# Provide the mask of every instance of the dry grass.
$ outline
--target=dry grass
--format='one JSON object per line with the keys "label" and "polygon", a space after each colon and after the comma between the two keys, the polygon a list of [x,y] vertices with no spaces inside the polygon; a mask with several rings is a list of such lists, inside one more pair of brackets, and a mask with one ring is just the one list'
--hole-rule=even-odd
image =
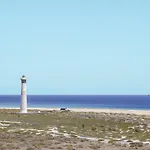
{"label": "dry grass", "polygon": [[[2,124],[10,124],[5,128],[0,128],[1,147],[9,149],[12,147],[15,149],[19,149],[19,147],[27,146],[27,150],[34,149],[39,149],[43,147],[51,147],[51,149],[54,147],[58,149],[63,149],[62,143],[68,143],[67,148],[69,150],[74,149],[74,144],[79,148],[85,147],[81,144],[89,141],[86,139],[78,139],[75,135],[82,136],[101,138],[96,144],[87,146],[92,149],[97,149],[101,147],[99,143],[104,141],[104,139],[110,139],[109,144],[115,144],[115,139],[120,138],[123,136],[127,139],[138,140],[143,141],[150,138],[150,132],[147,131],[147,126],[145,125],[142,130],[139,128],[130,128],[136,126],[141,125],[141,122],[138,123],[134,121],[127,121],[121,117],[122,118],[116,118],[111,117],[111,114],[107,115],[94,113],[88,113],[66,112],[55,111],[47,112],[41,112],[41,114],[16,114],[17,110],[4,110],[0,109],[0,120]],[[58,133],[54,133],[54,135],[58,134],[57,137],[51,135],[52,131],[49,131],[54,127],[58,129]],[[138,120],[142,119],[146,116],[141,116],[141,118],[132,115],[131,117],[135,118]],[[64,136],[66,133],[70,135],[70,138]],[[146,118],[146,121],[150,121],[149,118]],[[132,144],[131,144],[133,148],[136,144]],[[136,145],[140,146],[142,145],[137,143]],[[18,145],[15,144],[18,143]]]}

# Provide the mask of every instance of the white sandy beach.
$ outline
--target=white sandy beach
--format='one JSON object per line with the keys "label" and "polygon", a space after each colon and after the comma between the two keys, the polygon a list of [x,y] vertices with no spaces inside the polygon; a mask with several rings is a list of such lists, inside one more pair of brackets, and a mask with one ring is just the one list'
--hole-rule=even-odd
{"label": "white sandy beach", "polygon": [[95,112],[99,113],[103,112],[108,113],[120,113],[129,114],[144,115],[150,115],[150,110],[133,110],[119,109],[95,109],[81,108],[74,108],[76,109],[71,109],[72,111],[81,112]]}
{"label": "white sandy beach", "polygon": [[[150,110],[135,110],[119,109],[107,109],[99,108],[101,109],[83,108],[69,108],[70,111],[79,112],[90,112],[103,113],[101,112],[108,113],[120,113],[129,114],[144,115],[150,115]],[[49,111],[57,110],[56,111],[60,110],[60,108],[59,108],[29,108],[27,109],[34,110]],[[19,108],[0,108],[1,109],[21,109]]]}

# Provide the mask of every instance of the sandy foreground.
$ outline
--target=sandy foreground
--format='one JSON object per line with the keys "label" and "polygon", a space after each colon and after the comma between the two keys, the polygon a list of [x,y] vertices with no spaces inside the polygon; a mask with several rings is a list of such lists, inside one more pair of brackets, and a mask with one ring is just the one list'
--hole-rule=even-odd
{"label": "sandy foreground", "polygon": [[[103,113],[101,112],[108,113],[118,113],[129,114],[144,115],[150,115],[150,110],[137,110],[121,109],[105,109],[101,108],[97,109],[98,108],[94,109],[96,108],[67,108],[71,111],[76,112],[88,112]],[[31,110],[36,110],[47,111],[60,110],[60,108],[27,108]],[[20,109],[18,108],[0,108],[1,109]]]}
{"label": "sandy foreground", "polygon": [[0,140],[0,149],[14,150],[18,149],[23,150],[49,150],[53,149],[58,150],[60,149],[65,150],[115,150],[132,150],[136,149],[143,150],[150,150],[150,110],[136,110],[114,109],[99,109],[77,108],[69,108],[70,111],[60,111],[60,108],[28,108],[28,114],[19,114],[19,108],[0,108]]}

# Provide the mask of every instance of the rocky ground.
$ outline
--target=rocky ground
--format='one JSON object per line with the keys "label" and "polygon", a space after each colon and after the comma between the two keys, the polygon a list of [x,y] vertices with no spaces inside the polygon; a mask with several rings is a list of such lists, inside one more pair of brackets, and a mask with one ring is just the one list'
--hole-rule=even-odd
{"label": "rocky ground", "polygon": [[43,111],[39,112],[38,110],[30,111],[32,113],[26,114],[20,114],[16,112],[19,110],[6,110],[0,109],[0,150],[12,150],[16,149],[25,150],[49,150],[53,149],[58,150],[60,149],[65,150],[90,150],[94,149],[101,150],[132,150],[136,149],[143,150],[150,150],[150,116],[140,116],[132,114],[106,113],[79,112],[63,111]]}

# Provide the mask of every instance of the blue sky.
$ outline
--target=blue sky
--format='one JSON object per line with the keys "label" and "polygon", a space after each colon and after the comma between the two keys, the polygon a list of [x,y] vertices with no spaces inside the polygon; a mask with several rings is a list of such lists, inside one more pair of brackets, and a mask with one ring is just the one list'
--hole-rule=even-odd
{"label": "blue sky", "polygon": [[20,78],[23,73],[28,77],[27,87],[28,85],[28,94],[146,94],[150,93],[150,17],[150,0],[127,0],[123,1],[117,0],[93,0],[52,0],[28,0],[24,1],[16,0],[0,0],[0,71],[0,94],[20,94]]}

